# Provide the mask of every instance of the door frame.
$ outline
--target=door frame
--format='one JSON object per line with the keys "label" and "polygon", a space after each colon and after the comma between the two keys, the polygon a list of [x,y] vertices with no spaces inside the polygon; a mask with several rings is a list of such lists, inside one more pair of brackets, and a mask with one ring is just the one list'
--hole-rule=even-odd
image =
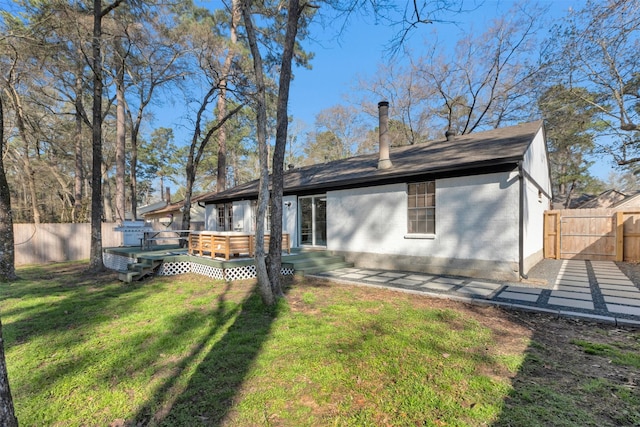
{"label": "door frame", "polygon": [[[321,194],[317,194],[305,196],[298,196],[298,216],[299,220],[297,221],[298,225],[298,245],[301,247],[311,247],[326,248],[327,244],[326,239],[327,212],[326,207],[327,196],[325,192]],[[302,217],[302,206],[301,199],[311,199],[312,215],[312,228],[311,232],[312,242],[311,244],[306,243],[302,244],[302,238],[303,234],[302,231],[303,222]],[[324,199],[325,203],[325,216],[324,220],[325,224],[325,243],[320,245],[316,244],[317,233],[316,228],[316,206],[315,199]]]}

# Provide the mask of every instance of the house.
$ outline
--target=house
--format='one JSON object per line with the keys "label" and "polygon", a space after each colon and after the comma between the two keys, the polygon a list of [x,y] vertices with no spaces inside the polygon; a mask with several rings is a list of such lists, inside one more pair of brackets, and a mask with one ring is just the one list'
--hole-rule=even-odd
{"label": "house", "polygon": [[617,211],[624,210],[628,211],[633,210],[640,210],[640,192],[635,192],[634,194],[628,195],[623,199],[614,204],[610,207]]}
{"label": "house", "polygon": [[[543,257],[543,212],[550,208],[551,186],[543,123],[539,121],[488,131],[459,136],[448,134],[446,138],[412,146],[389,148],[386,132],[388,102],[379,103],[380,130],[380,153],[287,170],[284,178],[283,231],[290,234],[293,248],[324,248],[363,268],[376,268],[513,280],[526,276],[527,271]],[[202,199],[205,206],[205,229],[254,232],[258,181],[253,181]]]}
{"label": "house", "polygon": [[582,203],[574,208],[578,209],[609,208],[626,199],[628,196],[621,192],[614,189],[604,191],[597,196],[590,199]]}
{"label": "house", "polygon": [[[182,221],[184,209],[184,201],[172,203],[170,201],[165,205],[145,213],[143,216],[146,223],[151,225],[154,229],[159,230],[167,228],[177,230],[182,229]],[[204,207],[198,203],[205,197],[210,197],[216,192],[210,192],[192,198],[190,214],[190,230],[202,230],[204,227]]]}

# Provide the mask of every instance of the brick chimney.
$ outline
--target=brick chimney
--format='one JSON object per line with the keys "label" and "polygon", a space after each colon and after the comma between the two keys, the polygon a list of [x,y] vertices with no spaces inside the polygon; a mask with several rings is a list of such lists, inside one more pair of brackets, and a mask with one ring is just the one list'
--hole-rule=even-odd
{"label": "brick chimney", "polygon": [[165,192],[165,200],[167,204],[167,205],[171,204],[171,192],[169,187],[166,187]]}
{"label": "brick chimney", "polygon": [[390,140],[390,136],[388,132],[388,111],[389,101],[382,101],[378,103],[379,117],[379,154],[378,169],[388,169],[393,166],[389,157]]}

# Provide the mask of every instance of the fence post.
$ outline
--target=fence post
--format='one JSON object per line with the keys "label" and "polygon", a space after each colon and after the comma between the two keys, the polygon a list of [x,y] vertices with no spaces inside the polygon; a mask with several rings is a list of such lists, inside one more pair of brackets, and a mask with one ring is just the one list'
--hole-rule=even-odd
{"label": "fence post", "polygon": [[555,216],[556,226],[556,232],[555,247],[556,245],[555,259],[561,259],[561,216],[560,212],[557,212]]}
{"label": "fence post", "polygon": [[624,247],[624,227],[623,212],[619,210],[616,214],[616,248],[615,261],[620,262],[624,259],[623,255]]}

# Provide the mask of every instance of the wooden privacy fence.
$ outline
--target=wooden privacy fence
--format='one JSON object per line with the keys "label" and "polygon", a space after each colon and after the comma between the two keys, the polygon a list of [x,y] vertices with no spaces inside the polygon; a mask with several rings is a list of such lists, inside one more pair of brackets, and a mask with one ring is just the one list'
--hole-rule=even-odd
{"label": "wooden privacy fence", "polygon": [[[54,224],[14,224],[15,265],[20,265],[88,259],[90,255],[91,232],[89,223],[59,223]],[[114,231],[117,223],[102,223],[102,247],[116,247],[122,245],[122,233]]]}
{"label": "wooden privacy fence", "polygon": [[544,258],[625,261],[640,261],[640,210],[617,211],[613,209],[571,209],[567,210],[555,210],[544,212]]}

